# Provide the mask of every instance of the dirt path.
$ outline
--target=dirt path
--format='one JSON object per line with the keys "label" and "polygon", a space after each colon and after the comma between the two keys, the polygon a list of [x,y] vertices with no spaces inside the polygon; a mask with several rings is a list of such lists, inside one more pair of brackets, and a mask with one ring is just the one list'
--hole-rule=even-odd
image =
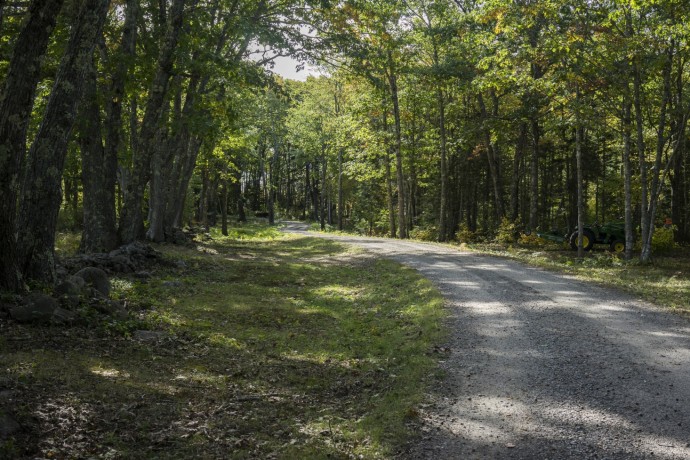
{"label": "dirt path", "polygon": [[[690,459],[690,322],[623,294],[509,261],[462,252],[432,244],[338,236],[326,236],[347,243],[352,243],[410,266],[436,283],[447,299],[451,314],[451,333],[441,365],[447,375],[431,397],[433,403],[423,409],[422,442],[409,448],[405,458],[454,459],[488,458],[533,459],[595,458],[622,459],[640,458],[671,459]],[[306,234],[304,225],[289,222],[286,231]]]}

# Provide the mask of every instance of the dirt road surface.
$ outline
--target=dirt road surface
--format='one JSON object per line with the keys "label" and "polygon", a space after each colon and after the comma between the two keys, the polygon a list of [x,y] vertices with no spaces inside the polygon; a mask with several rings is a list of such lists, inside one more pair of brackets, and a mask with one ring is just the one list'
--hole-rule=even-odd
{"label": "dirt road surface", "polygon": [[[441,354],[440,365],[446,374],[430,395],[431,403],[422,408],[421,440],[405,448],[401,458],[430,459],[690,459],[690,321],[622,293],[502,259],[462,252],[438,245],[386,239],[309,234],[356,245],[414,268],[441,288],[450,310],[450,335]],[[286,223],[286,231],[307,234],[304,224]]]}

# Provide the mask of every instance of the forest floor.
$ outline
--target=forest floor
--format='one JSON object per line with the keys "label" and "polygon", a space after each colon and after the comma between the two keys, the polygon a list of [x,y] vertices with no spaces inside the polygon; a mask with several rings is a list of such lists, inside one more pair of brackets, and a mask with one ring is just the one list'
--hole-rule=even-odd
{"label": "forest floor", "polygon": [[[162,458],[390,458],[399,454],[419,418],[419,407],[436,372],[437,344],[443,340],[443,300],[437,289],[414,270],[336,242],[304,236],[290,236],[264,226],[250,225],[232,229],[229,238],[216,233],[188,247],[165,245],[155,247],[174,263],[153,267],[147,277],[116,276],[111,279],[114,298],[126,299],[132,318],[123,322],[93,315],[74,326],[22,325],[0,318],[0,458],[108,458],[137,459]],[[72,238],[63,237],[60,250],[66,252]]]}
{"label": "forest floor", "polygon": [[[375,238],[320,234],[323,238],[348,243],[416,269],[442,289],[450,316],[447,325],[451,333],[440,349],[445,353],[438,362],[444,376],[437,379],[425,405],[420,406],[421,438],[409,443],[402,457],[438,459],[531,459],[535,458],[690,459],[690,341],[690,322],[687,315],[678,315],[622,291],[503,258],[462,251],[442,245]],[[303,234],[306,226],[292,222],[287,230]]]}

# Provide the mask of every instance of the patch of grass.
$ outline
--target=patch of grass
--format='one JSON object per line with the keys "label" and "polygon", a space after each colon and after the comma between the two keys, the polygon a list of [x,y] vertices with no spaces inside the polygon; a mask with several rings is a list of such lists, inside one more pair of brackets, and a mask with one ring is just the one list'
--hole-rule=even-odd
{"label": "patch of grass", "polygon": [[436,365],[428,352],[443,339],[442,321],[444,314],[441,295],[416,272],[389,261],[377,260],[332,241],[283,235],[270,228],[250,225],[231,229],[233,237],[211,232],[211,239],[194,247],[157,246],[170,259],[184,261],[179,268],[159,269],[148,282],[121,277],[113,283],[114,295],[142,308],[140,319],[166,332],[163,340],[154,344],[77,328],[26,327],[0,322],[0,388],[18,392],[13,414],[26,428],[11,447],[28,457],[199,458],[391,458],[410,435],[410,426]]}
{"label": "patch of grass", "polygon": [[75,255],[79,249],[81,238],[81,233],[74,231],[65,231],[61,232],[58,232],[56,236],[55,247],[55,252],[58,257],[65,257]]}

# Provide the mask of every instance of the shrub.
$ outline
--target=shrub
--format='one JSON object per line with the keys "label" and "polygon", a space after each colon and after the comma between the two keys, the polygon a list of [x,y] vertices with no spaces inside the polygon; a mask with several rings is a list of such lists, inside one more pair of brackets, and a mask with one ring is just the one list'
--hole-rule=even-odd
{"label": "shrub", "polygon": [[518,229],[520,225],[518,220],[512,221],[506,217],[504,217],[499,225],[497,233],[495,239],[496,242],[502,244],[511,244],[515,243],[519,235],[519,231]]}
{"label": "shrub", "polygon": [[656,228],[652,237],[652,250],[659,252],[664,252],[671,251],[679,246],[674,242],[674,231],[677,230],[676,226],[666,227]]}
{"label": "shrub", "polygon": [[458,243],[470,243],[476,241],[476,234],[470,230],[466,223],[461,223],[458,227],[455,237]]}
{"label": "shrub", "polygon": [[438,231],[437,227],[433,225],[431,225],[424,227],[420,226],[415,228],[410,231],[410,238],[425,241],[438,241]]}
{"label": "shrub", "polygon": [[529,234],[521,233],[518,240],[518,244],[522,246],[543,247],[547,245],[547,241],[539,237],[534,233]]}

